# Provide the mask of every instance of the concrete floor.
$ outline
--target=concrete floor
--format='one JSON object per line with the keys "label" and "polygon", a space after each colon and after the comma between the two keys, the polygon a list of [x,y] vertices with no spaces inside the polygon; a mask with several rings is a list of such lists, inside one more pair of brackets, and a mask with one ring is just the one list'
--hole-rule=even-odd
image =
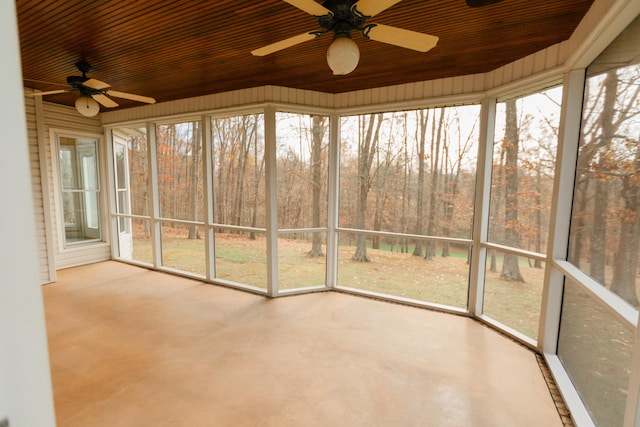
{"label": "concrete floor", "polygon": [[472,319],[332,292],[271,299],[114,262],[106,262],[59,271],[57,283],[43,287],[58,427],[137,426],[307,426],[509,426],[563,426],[533,353]]}

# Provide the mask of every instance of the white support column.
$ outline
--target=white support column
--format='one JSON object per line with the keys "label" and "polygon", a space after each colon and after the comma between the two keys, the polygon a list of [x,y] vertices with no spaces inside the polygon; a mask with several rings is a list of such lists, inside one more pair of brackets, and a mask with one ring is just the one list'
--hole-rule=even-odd
{"label": "white support column", "polygon": [[487,250],[480,245],[488,240],[489,211],[491,191],[491,177],[493,157],[493,148],[496,108],[496,98],[486,98],[481,102],[480,126],[477,169],[476,174],[476,190],[474,206],[474,215],[472,235],[473,243],[472,254],[470,266],[470,275],[468,309],[472,315],[482,315],[484,289],[486,254]]}
{"label": "white support column", "polygon": [[564,275],[554,268],[552,260],[566,260],[567,254],[574,185],[576,162],[580,135],[582,106],[584,86],[584,70],[574,70],[566,75],[563,84],[563,98],[559,129],[559,137],[549,229],[549,239],[542,302],[538,338],[538,346],[545,354],[556,354],[562,302]]}
{"label": "white support column", "polygon": [[157,151],[156,130],[155,123],[147,123],[147,142],[148,156],[149,186],[148,190],[149,198],[150,225],[152,242],[152,251],[153,265],[156,269],[162,265],[161,232],[161,224],[159,220],[160,214],[159,192],[158,185]]}
{"label": "white support column", "polygon": [[277,216],[277,181],[276,158],[276,109],[272,106],[267,106],[264,111],[265,135],[265,164],[266,224],[267,258],[267,294],[272,297],[278,296],[278,250],[277,243],[278,235],[277,231],[278,227]]}
{"label": "white support column", "polygon": [[117,188],[117,184],[115,180],[114,159],[112,131],[109,128],[105,133],[106,149],[106,169],[107,173],[106,184],[103,189],[107,194],[108,208],[107,219],[110,224],[111,240],[111,257],[116,258],[120,256],[120,242],[118,218],[112,214],[117,212],[116,206]]}
{"label": "white support column", "polygon": [[203,165],[203,184],[205,217],[205,229],[204,233],[205,239],[206,269],[206,276],[207,280],[213,280],[215,277],[215,248],[214,231],[212,227],[214,219],[213,168],[212,156],[213,152],[212,141],[212,131],[211,118],[205,115],[201,117]]}
{"label": "white support column", "polygon": [[0,1],[0,56],[3,60],[0,66],[0,89],[3,95],[0,105],[0,121],[2,152],[0,159],[0,197],[5,203],[0,224],[0,335],[0,422],[8,421],[12,427],[27,426],[50,427],[55,426],[55,419],[43,305],[39,273],[32,193],[26,118],[21,70],[15,1]]}
{"label": "white support column", "polygon": [[337,230],[338,222],[339,177],[339,172],[340,166],[339,162],[340,134],[340,116],[333,113],[330,117],[330,128],[328,180],[328,229],[326,253],[326,287],[334,289],[337,283],[338,247],[338,234]]}

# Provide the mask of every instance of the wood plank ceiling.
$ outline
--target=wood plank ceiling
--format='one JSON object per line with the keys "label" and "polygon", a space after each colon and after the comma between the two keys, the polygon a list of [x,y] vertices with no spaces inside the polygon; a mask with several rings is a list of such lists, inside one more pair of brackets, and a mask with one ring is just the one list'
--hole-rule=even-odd
{"label": "wood plank ceiling", "polygon": [[[440,36],[439,45],[425,54],[365,39],[359,32],[352,35],[360,49],[360,63],[354,72],[345,76],[334,76],[326,64],[326,51],[332,36],[327,35],[264,57],[251,56],[251,50],[301,33],[320,29],[315,18],[281,0],[139,0],[128,2],[117,0],[16,0],[24,86],[41,90],[64,89],[67,75],[79,75],[74,63],[83,58],[93,66],[88,76],[110,83],[113,89],[154,97],[160,102],[264,85],[276,85],[332,93],[336,93],[489,71],[568,38],[594,0],[509,0],[479,8],[470,8],[464,0],[404,0],[369,20],[375,22]],[[45,101],[73,105],[78,93],[46,96]],[[118,100],[121,109],[139,104],[132,101]]]}

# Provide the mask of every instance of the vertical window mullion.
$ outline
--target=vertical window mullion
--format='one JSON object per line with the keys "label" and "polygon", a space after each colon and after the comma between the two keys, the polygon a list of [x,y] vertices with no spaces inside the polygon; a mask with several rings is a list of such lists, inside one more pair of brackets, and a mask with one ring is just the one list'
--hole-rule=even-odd
{"label": "vertical window mullion", "polygon": [[488,239],[489,211],[491,192],[491,178],[493,159],[493,148],[496,108],[496,98],[482,100],[481,113],[477,171],[476,178],[476,196],[474,206],[473,239],[469,289],[468,309],[471,314],[482,315],[486,257],[487,250],[483,245]]}
{"label": "vertical window mullion", "polygon": [[277,231],[278,227],[277,216],[277,187],[276,154],[276,124],[275,122],[276,110],[273,106],[267,106],[264,111],[265,141],[265,168],[266,180],[265,184],[266,204],[267,269],[267,294],[272,297],[278,295],[278,268],[277,245],[278,235]]}
{"label": "vertical window mullion", "polygon": [[337,280],[338,250],[338,234],[337,230],[338,220],[338,199],[339,193],[338,189],[339,177],[339,146],[340,124],[341,116],[334,114],[330,116],[330,128],[328,178],[328,210],[327,215],[328,225],[328,229],[326,253],[326,287],[333,289],[336,285]]}
{"label": "vertical window mullion", "polygon": [[564,277],[561,273],[553,268],[553,260],[566,260],[569,235],[570,216],[565,213],[571,212],[576,164],[580,134],[583,95],[585,78],[583,70],[576,70],[566,75],[563,86],[563,107],[561,111],[556,169],[550,218],[552,226],[550,227],[547,254],[547,263],[552,268],[547,268],[545,273],[539,331],[538,346],[544,353],[556,355],[560,319]]}
{"label": "vertical window mullion", "polygon": [[117,180],[117,174],[115,162],[115,154],[113,144],[114,144],[111,131],[107,131],[106,134],[107,167],[108,184],[113,186],[113,191],[107,191],[110,216],[111,234],[111,255],[113,259],[119,257],[119,245],[115,244],[119,241],[119,229],[118,224],[119,218],[112,215],[115,213],[119,213],[119,192]]}
{"label": "vertical window mullion", "polygon": [[155,123],[147,123],[148,163],[148,169],[150,174],[149,185],[149,205],[152,245],[152,253],[153,265],[156,269],[162,265],[161,238],[161,224],[159,220],[160,213],[159,202],[158,176],[157,153],[157,148],[156,127]]}
{"label": "vertical window mullion", "polygon": [[213,188],[214,186],[213,179],[212,149],[212,130],[211,119],[208,115],[201,118],[203,156],[203,181],[204,203],[205,216],[204,220],[205,224],[205,232],[206,276],[207,280],[212,280],[216,277],[215,268],[215,248],[214,231],[212,225],[214,221],[214,197]]}

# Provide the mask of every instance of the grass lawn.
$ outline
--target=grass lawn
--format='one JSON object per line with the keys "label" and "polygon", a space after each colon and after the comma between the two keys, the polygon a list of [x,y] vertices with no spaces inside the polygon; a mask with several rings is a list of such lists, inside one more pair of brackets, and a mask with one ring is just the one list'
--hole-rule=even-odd
{"label": "grass lawn", "polygon": [[[352,261],[354,246],[339,246],[337,284],[343,286],[466,309],[469,268],[466,258],[466,251],[453,252],[451,257],[436,256],[432,261],[406,253],[371,249],[367,251],[371,261],[365,263]],[[499,257],[498,272],[487,272],[485,296],[485,314],[535,339],[537,335],[544,270],[530,267],[525,259],[521,259],[521,272],[525,279],[525,283],[505,281],[499,278],[500,262]],[[266,289],[267,274],[266,241],[264,235],[252,240],[243,234],[217,233],[215,241],[216,277]],[[308,257],[309,241],[280,238],[278,242],[278,272],[280,290],[325,285],[326,257]],[[163,264],[169,267],[202,275],[206,272],[203,239],[189,240],[183,232],[163,229],[162,250]],[[151,258],[151,241],[139,233],[134,235],[133,259],[149,262]]]}

